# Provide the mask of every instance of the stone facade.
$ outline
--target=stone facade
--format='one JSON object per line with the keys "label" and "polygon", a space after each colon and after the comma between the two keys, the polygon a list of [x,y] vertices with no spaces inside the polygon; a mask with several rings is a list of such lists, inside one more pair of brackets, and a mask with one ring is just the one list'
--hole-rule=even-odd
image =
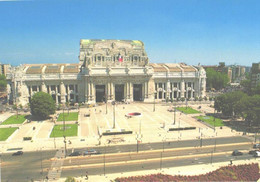
{"label": "stone facade", "polygon": [[189,66],[185,64],[162,64],[150,63],[144,48],[144,44],[140,41],[122,40],[81,40],[80,45],[79,64],[44,64],[22,65],[18,67],[12,67],[10,72],[7,76],[8,82],[8,98],[10,102],[25,105],[29,102],[33,94],[40,91],[49,93],[57,103],[64,103],[68,102],[77,103],[92,103],[108,101],[139,101],[150,102],[154,100],[158,101],[170,99],[175,99],[183,97],[188,98],[201,97],[205,97],[206,81],[206,77],[205,70],[201,67]]}

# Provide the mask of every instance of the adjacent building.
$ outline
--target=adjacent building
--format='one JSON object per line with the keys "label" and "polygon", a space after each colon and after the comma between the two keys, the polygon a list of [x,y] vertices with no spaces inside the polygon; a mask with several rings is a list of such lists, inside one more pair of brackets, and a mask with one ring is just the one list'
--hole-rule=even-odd
{"label": "adjacent building", "polygon": [[254,63],[252,64],[251,73],[251,83],[253,87],[256,87],[260,82],[260,62],[258,63]]}
{"label": "adjacent building", "polygon": [[196,97],[204,97],[206,88],[206,73],[202,66],[193,66],[182,63],[178,64],[174,63],[162,64],[164,63],[150,63],[142,41],[134,40],[101,40],[85,39],[80,41],[79,63],[63,64],[26,64],[16,67],[12,67],[10,72],[7,76],[8,83],[7,90],[9,103],[15,103],[24,105],[28,103],[36,92],[42,91],[50,94],[57,104],[69,102],[74,103],[92,103],[108,101],[136,101],[147,102],[167,100],[177,99],[182,97],[192,99]]}

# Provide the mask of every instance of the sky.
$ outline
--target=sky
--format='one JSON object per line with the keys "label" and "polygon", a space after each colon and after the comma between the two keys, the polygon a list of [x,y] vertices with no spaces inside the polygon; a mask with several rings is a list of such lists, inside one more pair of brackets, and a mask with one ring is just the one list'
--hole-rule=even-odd
{"label": "sky", "polygon": [[21,0],[17,1],[9,0],[0,0],[0,62],[6,64],[18,65],[22,64],[45,63],[78,63],[79,47],[80,39],[109,39],[140,40],[144,42],[146,51],[148,55],[150,62],[157,63],[174,63],[182,62],[193,65],[216,65],[220,62],[224,62],[228,65],[233,64],[249,66],[260,61],[260,0],[90,0],[86,1],[80,0]]}

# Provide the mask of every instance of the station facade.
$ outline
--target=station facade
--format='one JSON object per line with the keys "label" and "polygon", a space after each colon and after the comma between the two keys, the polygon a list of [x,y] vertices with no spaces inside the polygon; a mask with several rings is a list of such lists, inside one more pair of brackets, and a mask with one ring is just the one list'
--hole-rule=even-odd
{"label": "station facade", "polygon": [[169,100],[175,100],[182,97],[192,99],[205,96],[206,82],[206,74],[204,69],[200,66],[193,66],[182,63],[150,63],[142,41],[132,40],[101,40],[85,39],[80,41],[79,63],[63,64],[26,64],[16,67],[11,67],[7,75],[8,84],[7,89],[9,102],[24,105],[29,103],[34,93],[42,91],[50,94],[57,103],[94,103],[110,101],[129,101],[127,102],[138,101],[147,102]]}

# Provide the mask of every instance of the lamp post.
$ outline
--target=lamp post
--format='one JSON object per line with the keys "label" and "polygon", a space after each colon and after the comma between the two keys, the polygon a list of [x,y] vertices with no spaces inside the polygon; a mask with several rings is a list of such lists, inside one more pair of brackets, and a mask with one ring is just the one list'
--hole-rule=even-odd
{"label": "lamp post", "polygon": [[105,161],[106,149],[106,145],[105,145],[103,158],[104,166],[104,177],[106,173],[105,168]]}
{"label": "lamp post", "polygon": [[155,112],[155,97],[156,93],[154,93],[154,97],[153,108],[153,112]]}
{"label": "lamp post", "polygon": [[[54,147],[56,150],[56,142],[55,137],[56,139],[55,132],[54,135]],[[52,122],[54,122],[53,116],[52,118]],[[55,131],[53,128],[53,133]]]}
{"label": "lamp post", "polygon": [[174,121],[173,125],[175,125],[176,121],[176,104],[175,102],[174,113]]}
{"label": "lamp post", "polygon": [[108,97],[106,93],[106,115],[108,110],[107,105],[107,103]]}
{"label": "lamp post", "polygon": [[65,120],[64,111],[64,107],[63,110],[63,130],[64,144],[65,149],[64,153],[65,151],[64,155],[65,153],[65,157],[66,159],[67,150],[66,146],[66,142],[65,129]]}
{"label": "lamp post", "polygon": [[113,108],[113,129],[115,129],[115,101],[112,102]]}

